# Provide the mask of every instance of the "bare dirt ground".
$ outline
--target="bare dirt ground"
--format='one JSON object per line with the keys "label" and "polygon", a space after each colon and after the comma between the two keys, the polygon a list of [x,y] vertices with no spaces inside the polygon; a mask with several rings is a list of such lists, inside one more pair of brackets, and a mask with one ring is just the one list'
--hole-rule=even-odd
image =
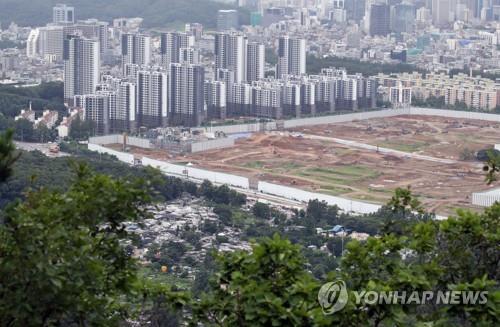
{"label": "bare dirt ground", "polygon": [[[195,166],[246,176],[254,181],[259,180],[278,183],[332,195],[338,195],[382,204],[390,198],[394,188],[410,186],[429,210],[444,215],[453,213],[455,207],[471,207],[471,192],[486,190],[481,162],[464,160],[465,154],[487,148],[500,141],[500,124],[481,121],[422,116],[401,116],[399,117],[299,128],[288,131],[253,134],[250,138],[237,141],[235,147],[179,157],[174,160],[164,153],[155,153],[153,157],[174,162],[190,162]],[[453,159],[454,163],[443,163],[387,154],[338,143],[323,139],[319,140],[306,138],[305,134],[331,137],[440,158]],[[141,149],[141,154],[151,156],[151,151]]]}

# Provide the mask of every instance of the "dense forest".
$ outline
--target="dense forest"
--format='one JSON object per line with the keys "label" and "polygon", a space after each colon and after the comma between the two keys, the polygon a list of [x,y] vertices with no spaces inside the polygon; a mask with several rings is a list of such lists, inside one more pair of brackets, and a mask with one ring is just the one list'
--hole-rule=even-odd
{"label": "dense forest", "polygon": [[[75,15],[77,19],[97,18],[106,21],[110,21],[114,18],[125,17],[144,17],[144,27],[157,27],[176,26],[190,22],[202,23],[206,28],[214,28],[216,23],[216,16],[219,9],[233,8],[233,6],[209,0],[145,0],[141,1],[133,0],[70,0],[63,3],[75,6]],[[58,0],[0,0],[0,21],[7,24],[12,21],[25,26],[40,26],[44,25],[52,20],[52,5],[62,2]],[[241,19],[243,24],[249,19],[244,11]]]}

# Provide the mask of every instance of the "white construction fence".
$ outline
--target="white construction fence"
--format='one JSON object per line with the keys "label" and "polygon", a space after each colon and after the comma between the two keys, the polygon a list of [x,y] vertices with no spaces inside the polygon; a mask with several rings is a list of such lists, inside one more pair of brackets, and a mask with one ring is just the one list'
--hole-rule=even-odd
{"label": "white construction fence", "polygon": [[264,123],[238,124],[234,125],[228,125],[216,126],[206,127],[203,129],[207,132],[222,132],[226,134],[250,133],[257,132],[262,132],[267,131],[276,130],[277,126],[276,122],[266,122]]}
{"label": "white construction fence", "polygon": [[412,115],[438,116],[449,118],[457,118],[477,120],[482,120],[496,122],[500,122],[500,114],[495,114],[478,112],[466,111],[462,111],[441,109],[421,108],[416,107],[412,107],[409,109],[401,109],[404,110],[409,110],[409,114]]}
{"label": "white construction fence", "polygon": [[360,112],[348,114],[343,114],[299,119],[293,119],[284,121],[284,129],[297,127],[318,125],[339,123],[346,122],[350,122],[360,120],[364,120],[376,118],[392,117],[402,115],[406,115],[410,114],[410,109],[384,109],[386,110],[381,110],[364,112]]}
{"label": "white construction fence", "polygon": [[500,202],[500,188],[499,188],[488,191],[475,193],[472,194],[472,204],[475,205],[483,207],[488,207],[492,205],[496,202]]}
{"label": "white construction fence", "polygon": [[263,193],[277,196],[296,201],[305,202],[316,199],[327,202],[330,205],[335,205],[345,212],[352,212],[360,214],[369,214],[377,211],[382,207],[379,205],[333,196],[317,193],[310,192],[299,189],[266,182],[258,182],[258,191]]}
{"label": "white construction fence", "polygon": [[114,156],[119,160],[125,163],[132,165],[134,164],[134,156],[131,154],[113,150],[96,144],[90,143],[88,145],[88,150],[93,151],[100,153],[108,154]]}
{"label": "white construction fence", "polygon": [[177,165],[144,157],[142,159],[142,165],[156,168],[169,175],[186,178],[191,178],[199,180],[207,180],[215,184],[225,184],[244,189],[249,189],[249,182],[248,178],[235,175],[211,171],[187,166]]}
{"label": "white construction fence", "polygon": [[[109,144],[124,144],[124,136],[120,134],[112,134],[114,135],[109,135],[94,137],[89,138],[89,143],[96,144],[104,145]],[[135,137],[127,136],[127,145],[129,145],[141,148],[145,148],[147,149],[152,148],[150,141],[146,139]]]}

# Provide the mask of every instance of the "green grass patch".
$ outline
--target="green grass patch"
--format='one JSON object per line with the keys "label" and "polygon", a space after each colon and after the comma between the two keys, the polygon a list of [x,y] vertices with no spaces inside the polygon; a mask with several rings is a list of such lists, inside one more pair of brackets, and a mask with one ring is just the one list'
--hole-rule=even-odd
{"label": "green grass patch", "polygon": [[264,162],[260,161],[252,161],[250,162],[246,162],[243,166],[243,167],[257,169],[262,169],[264,166]]}
{"label": "green grass patch", "polygon": [[405,143],[399,143],[395,140],[393,141],[387,141],[380,143],[375,144],[376,146],[388,148],[395,150],[407,152],[416,152],[421,150],[424,148],[429,146],[430,144],[425,142]]}
{"label": "green grass patch", "polygon": [[334,168],[312,168],[300,171],[298,174],[303,177],[307,177],[318,182],[323,183],[340,184],[347,185],[351,185],[355,182],[359,181],[378,177],[379,173],[365,166],[359,165],[353,165],[351,166],[342,166]]}

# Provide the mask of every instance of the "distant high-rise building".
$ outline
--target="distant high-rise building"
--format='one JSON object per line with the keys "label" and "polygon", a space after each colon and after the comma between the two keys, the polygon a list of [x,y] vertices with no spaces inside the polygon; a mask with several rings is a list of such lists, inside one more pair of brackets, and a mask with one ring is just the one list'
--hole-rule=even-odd
{"label": "distant high-rise building", "polygon": [[198,65],[183,64],[177,63],[170,64],[169,85],[169,120],[171,125],[178,126],[198,126],[204,119],[204,107],[205,101],[204,90],[205,92],[204,83],[205,79],[204,68]]}
{"label": "distant high-rise building", "polygon": [[447,25],[454,20],[454,9],[453,0],[432,0],[432,14],[433,24],[437,26],[442,26]]}
{"label": "distant high-rise building", "polygon": [[29,58],[33,58],[38,56],[39,52],[39,40],[40,32],[38,28],[31,30],[27,40],[26,43],[26,56]]}
{"label": "distant high-rise building", "polygon": [[345,1],[343,0],[334,0],[333,3],[333,8],[330,14],[329,18],[330,20],[338,23],[342,23],[346,21],[347,19],[347,12],[345,8]]}
{"label": "distant high-rise building", "polygon": [[389,100],[393,105],[395,107],[405,107],[410,105],[411,103],[412,95],[412,91],[411,87],[403,87],[402,83],[400,81],[397,86],[398,87],[391,87],[389,90]]}
{"label": "distant high-rise building", "polygon": [[282,117],[281,89],[281,86],[276,84],[264,82],[256,82],[256,84],[251,86],[251,114],[258,117],[281,119]]}
{"label": "distant high-rise building", "polygon": [[346,15],[348,20],[353,20],[357,22],[361,21],[365,15],[366,0],[346,0],[348,1],[344,1],[344,8],[346,11]]}
{"label": "distant high-rise building", "polygon": [[281,78],[285,75],[301,75],[306,73],[306,43],[305,39],[296,39],[286,36],[279,39],[278,54],[277,74],[277,78]]}
{"label": "distant high-rise building", "polygon": [[432,16],[431,17],[431,12],[428,8],[422,7],[416,10],[416,21],[419,23],[423,24],[431,20]]}
{"label": "distant high-rise building", "polygon": [[197,49],[191,48],[181,48],[179,51],[179,63],[195,64],[199,64],[200,58],[199,52]]}
{"label": "distant high-rise building", "polygon": [[111,107],[115,102],[115,93],[105,91],[94,94],[76,95],[74,101],[75,105],[83,109],[85,113],[85,120],[93,122],[93,130],[90,135],[102,135],[109,134],[109,114]]}
{"label": "distant high-rise building", "polygon": [[217,22],[217,30],[220,31],[226,31],[234,29],[238,29],[239,27],[238,11],[236,10],[220,10],[218,11]]}
{"label": "distant high-rise building", "polygon": [[207,118],[212,119],[225,119],[227,116],[227,87],[225,82],[221,81],[207,80],[209,81],[205,81],[205,101],[207,108]]}
{"label": "distant high-rise building", "polygon": [[299,21],[301,26],[307,27],[309,26],[311,21],[309,13],[309,9],[305,8],[302,8],[299,12]]}
{"label": "distant high-rise building", "polygon": [[199,23],[190,23],[185,25],[185,32],[189,34],[190,35],[194,36],[196,42],[202,38],[203,34],[203,25]]}
{"label": "distant high-rise building", "polygon": [[133,34],[130,33],[122,35],[121,43],[122,65],[123,70],[127,64],[133,64],[141,66],[148,66],[151,61],[151,37],[141,34]]}
{"label": "distant high-rise building", "polygon": [[383,3],[376,3],[371,5],[370,9],[369,24],[369,32],[371,36],[387,36],[390,32],[390,8],[387,4]]}
{"label": "distant high-rise building", "polygon": [[80,20],[73,24],[64,26],[64,35],[79,35],[89,39],[98,39],[100,44],[101,54],[103,54],[109,48],[108,31],[109,24],[106,22],[100,21],[96,19],[89,19],[87,20]]}
{"label": "distant high-rise building", "polygon": [[109,117],[110,133],[119,133],[127,131],[134,131],[136,128],[136,84],[126,81],[119,81],[114,88],[116,95],[116,102],[109,112]]}
{"label": "distant high-rise building", "polygon": [[170,33],[165,33],[161,35],[160,53],[162,60],[162,67],[168,68],[171,63],[180,63],[180,49],[193,47],[195,42],[195,36],[188,33],[172,32]]}
{"label": "distant high-rise building", "polygon": [[61,61],[63,56],[64,32],[64,27],[60,26],[48,25],[49,26],[39,28],[38,45],[38,51],[39,55],[43,58],[48,58],[52,57],[56,61]]}
{"label": "distant high-rise building", "polygon": [[246,83],[235,83],[231,85],[231,90],[227,93],[229,93],[229,97],[227,99],[227,112],[228,116],[246,116],[251,115],[252,93],[252,88],[250,84]]}
{"label": "distant high-rise building", "polygon": [[265,48],[264,44],[253,42],[249,42],[247,49],[247,69],[246,78],[248,82],[257,81],[265,77]]}
{"label": "distant high-rise building", "polygon": [[155,128],[165,126],[168,124],[168,80],[167,75],[164,71],[148,70],[142,70],[137,72],[136,92],[137,100],[136,110],[137,114],[137,127]]}
{"label": "distant high-rise building", "polygon": [[75,12],[74,7],[65,5],[66,4],[57,4],[57,5],[53,7],[53,23],[58,24],[71,24],[75,22]]}
{"label": "distant high-rise building", "polygon": [[84,95],[94,93],[100,77],[100,49],[98,40],[91,40],[76,36],[68,36],[64,41],[64,51],[63,55],[64,63],[64,98],[68,103],[73,104],[75,95]]}
{"label": "distant high-rise building", "polygon": [[391,8],[391,28],[393,32],[398,33],[410,33],[414,31],[415,18],[416,16],[415,12],[415,8],[412,4],[404,2],[396,5]]}
{"label": "distant high-rise building", "polygon": [[234,76],[233,82],[237,83],[246,81],[247,59],[247,47],[248,41],[246,36],[236,33],[219,33],[215,35],[215,65],[216,69],[227,69],[233,72]]}

